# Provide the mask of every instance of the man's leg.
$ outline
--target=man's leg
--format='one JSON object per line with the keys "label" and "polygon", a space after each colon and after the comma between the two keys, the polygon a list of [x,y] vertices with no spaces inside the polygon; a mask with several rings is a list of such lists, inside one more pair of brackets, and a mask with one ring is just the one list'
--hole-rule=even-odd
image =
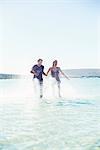
{"label": "man's leg", "polygon": [[43,81],[40,81],[39,85],[40,83],[40,98],[44,97],[43,96]]}

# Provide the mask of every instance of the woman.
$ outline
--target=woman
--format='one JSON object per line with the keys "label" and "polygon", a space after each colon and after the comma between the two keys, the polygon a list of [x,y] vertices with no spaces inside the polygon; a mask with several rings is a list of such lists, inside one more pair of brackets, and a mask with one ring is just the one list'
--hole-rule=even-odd
{"label": "woman", "polygon": [[61,67],[57,67],[58,62],[57,61],[56,59],[54,62],[53,60],[53,64],[52,67],[49,68],[47,72],[47,76],[48,75],[50,71],[51,73],[52,79],[53,77],[56,81],[58,86],[58,93],[59,97],[61,97],[60,90],[60,84],[61,82],[60,77],[60,73],[66,78],[69,80],[69,79],[63,72],[60,68]]}

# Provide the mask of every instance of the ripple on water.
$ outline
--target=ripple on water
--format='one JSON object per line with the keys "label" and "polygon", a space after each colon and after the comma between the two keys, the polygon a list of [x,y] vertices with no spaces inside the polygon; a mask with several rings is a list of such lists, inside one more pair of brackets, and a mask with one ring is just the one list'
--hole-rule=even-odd
{"label": "ripple on water", "polygon": [[[44,102],[35,105],[24,102],[19,104],[18,103],[10,104],[4,104],[0,105],[0,150],[100,150],[100,143],[99,139],[98,142],[97,140],[100,135],[100,127],[98,123],[100,122],[100,110],[92,100],[87,101],[83,100],[69,101],[71,100],[63,101],[62,100],[55,102],[51,102],[48,104]],[[95,143],[94,145],[92,144]]]}

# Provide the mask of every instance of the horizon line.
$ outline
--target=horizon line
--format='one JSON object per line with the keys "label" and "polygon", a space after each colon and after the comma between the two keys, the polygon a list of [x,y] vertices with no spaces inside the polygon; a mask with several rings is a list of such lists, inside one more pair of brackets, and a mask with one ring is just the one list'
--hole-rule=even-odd
{"label": "horizon line", "polygon": [[[69,68],[71,69],[67,68],[69,69],[61,69],[65,71],[66,70],[100,70],[100,68]],[[30,72],[28,73],[23,73],[25,74],[20,73],[12,72],[14,73],[10,72],[0,72],[0,74],[8,74],[21,75],[21,74],[24,75],[31,73]]]}

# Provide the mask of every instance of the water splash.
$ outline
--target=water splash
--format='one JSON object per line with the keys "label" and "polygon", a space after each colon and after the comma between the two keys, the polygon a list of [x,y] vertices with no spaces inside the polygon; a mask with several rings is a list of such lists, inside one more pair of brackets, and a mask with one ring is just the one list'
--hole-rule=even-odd
{"label": "water splash", "polygon": [[[6,80],[0,81],[3,86],[2,86],[3,88],[0,87],[0,102],[4,100],[4,98],[8,100],[9,99],[13,101],[18,98],[24,98],[25,101],[25,98],[27,102],[27,98],[33,99],[34,98],[37,102],[39,99],[39,86],[37,80],[33,83],[32,79],[28,78],[29,79],[11,80]],[[85,83],[87,82],[81,79],[73,79],[69,80],[69,81],[65,79],[61,79],[61,95],[63,99],[68,100],[87,99],[95,99],[100,98],[100,96],[98,88],[97,87],[97,92],[93,91],[94,89],[94,85],[91,85],[89,80],[89,83]],[[58,99],[58,88],[56,83],[50,78],[45,78],[44,81],[44,90],[43,88],[44,98],[46,99],[55,100],[53,99]]]}

